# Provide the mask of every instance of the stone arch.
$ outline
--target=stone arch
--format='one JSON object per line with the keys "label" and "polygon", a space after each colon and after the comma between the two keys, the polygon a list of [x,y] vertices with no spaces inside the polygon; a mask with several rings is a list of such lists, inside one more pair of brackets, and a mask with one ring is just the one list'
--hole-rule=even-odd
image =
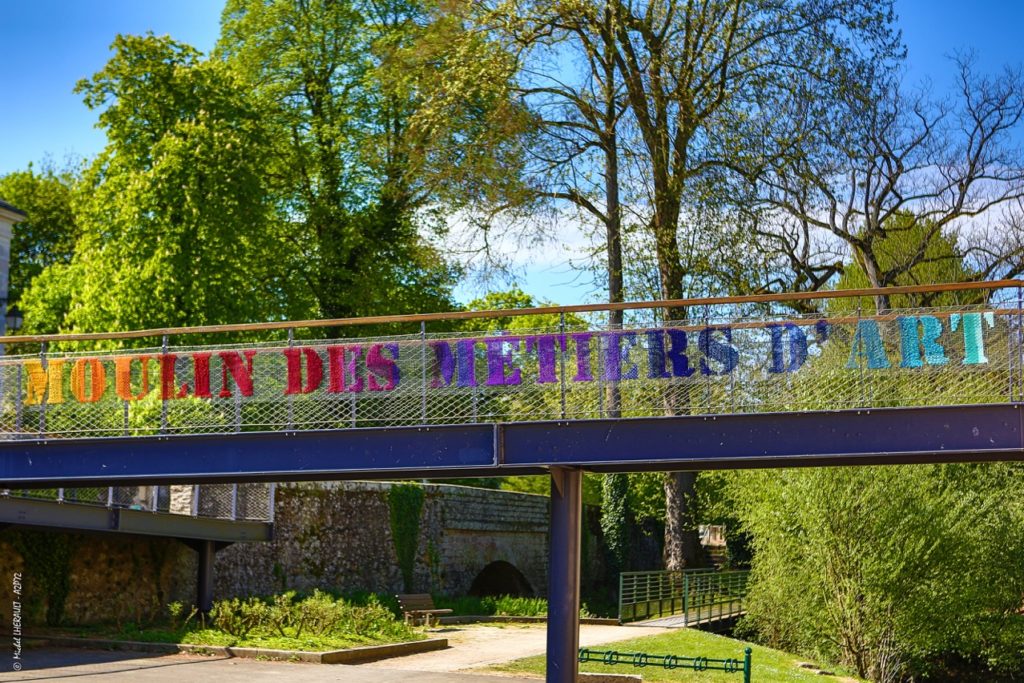
{"label": "stone arch", "polygon": [[470,595],[481,597],[486,596],[509,595],[520,597],[535,597],[535,591],[526,578],[515,566],[508,562],[499,560],[487,564],[474,578],[469,591]]}

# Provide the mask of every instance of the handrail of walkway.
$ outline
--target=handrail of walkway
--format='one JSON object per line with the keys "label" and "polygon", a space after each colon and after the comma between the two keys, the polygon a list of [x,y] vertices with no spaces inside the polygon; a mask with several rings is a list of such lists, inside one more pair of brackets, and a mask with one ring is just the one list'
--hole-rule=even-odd
{"label": "handrail of walkway", "polygon": [[1000,280],[874,288],[707,297],[615,303],[602,303],[495,310],[373,316],[349,318],[228,324],[185,327],[173,327],[114,332],[0,336],[0,344],[22,342],[63,342],[132,339],[152,337],[256,331],[272,331],[294,329],[430,322],[574,313],[584,313],[649,309],[682,309],[690,307],[760,303],[781,303],[816,300],[980,290],[990,291],[1024,286],[1024,280],[1006,279]]}

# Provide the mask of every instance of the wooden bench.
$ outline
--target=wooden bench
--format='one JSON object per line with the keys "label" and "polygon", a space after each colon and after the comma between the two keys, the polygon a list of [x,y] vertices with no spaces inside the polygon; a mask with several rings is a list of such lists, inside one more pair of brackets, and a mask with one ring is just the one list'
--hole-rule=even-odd
{"label": "wooden bench", "polygon": [[421,618],[425,626],[429,627],[431,618],[452,613],[452,609],[439,609],[435,607],[432,596],[428,594],[399,594],[395,596],[407,624],[416,625]]}

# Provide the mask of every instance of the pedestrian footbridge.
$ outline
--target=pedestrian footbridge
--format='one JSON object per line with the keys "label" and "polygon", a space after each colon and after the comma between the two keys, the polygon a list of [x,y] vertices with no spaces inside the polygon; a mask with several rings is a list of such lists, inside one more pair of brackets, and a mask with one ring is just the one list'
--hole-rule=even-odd
{"label": "pedestrian footbridge", "polygon": [[[1024,347],[1021,282],[1005,281],[953,285],[580,306],[100,333],[0,338],[19,351],[0,359],[0,489],[55,489],[67,503],[69,490],[165,486],[167,504],[194,486],[295,480],[432,478],[551,473],[549,680],[570,680],[575,671],[581,472],[660,470],[1017,459],[1023,455]],[[606,314],[611,309],[624,310],[625,325],[609,329]],[[118,508],[119,524],[135,524],[132,505]],[[468,319],[491,320],[487,325],[465,325]]]}

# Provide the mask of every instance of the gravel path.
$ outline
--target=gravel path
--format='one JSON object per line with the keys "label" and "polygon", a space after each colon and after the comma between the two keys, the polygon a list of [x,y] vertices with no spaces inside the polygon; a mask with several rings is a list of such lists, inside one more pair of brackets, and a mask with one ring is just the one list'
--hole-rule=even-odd
{"label": "gravel path", "polygon": [[[411,655],[364,664],[359,666],[398,670],[410,670],[436,672],[453,672],[489,666],[528,656],[543,654],[546,650],[546,624],[477,624],[472,625],[443,627],[431,630],[432,635],[448,638],[450,647],[444,650]],[[585,647],[668,632],[673,629],[652,627],[599,625],[580,625],[580,645]]]}

